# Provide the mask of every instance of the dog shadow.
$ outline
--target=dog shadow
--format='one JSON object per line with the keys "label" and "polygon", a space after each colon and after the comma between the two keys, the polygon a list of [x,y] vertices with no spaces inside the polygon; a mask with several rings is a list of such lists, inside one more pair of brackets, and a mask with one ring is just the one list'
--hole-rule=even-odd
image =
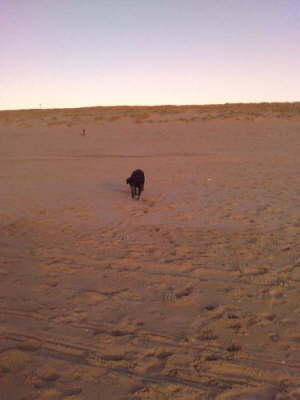
{"label": "dog shadow", "polygon": [[122,185],[122,184],[107,182],[105,182],[100,185],[100,186],[103,191],[109,193],[117,193],[121,194],[125,196],[129,196],[130,194],[130,192],[126,184]]}

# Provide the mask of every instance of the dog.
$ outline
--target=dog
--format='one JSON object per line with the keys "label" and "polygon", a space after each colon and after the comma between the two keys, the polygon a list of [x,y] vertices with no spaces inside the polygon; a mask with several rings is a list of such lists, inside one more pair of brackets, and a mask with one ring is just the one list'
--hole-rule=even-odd
{"label": "dog", "polygon": [[126,183],[130,185],[131,189],[131,196],[134,200],[135,197],[138,201],[144,188],[145,179],[144,172],[140,169],[136,169],[138,170],[134,170],[129,178],[127,178]]}

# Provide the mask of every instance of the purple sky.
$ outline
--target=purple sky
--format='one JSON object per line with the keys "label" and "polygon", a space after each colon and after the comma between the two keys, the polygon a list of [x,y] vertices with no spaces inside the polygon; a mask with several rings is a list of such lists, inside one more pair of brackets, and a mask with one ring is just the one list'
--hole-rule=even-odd
{"label": "purple sky", "polygon": [[41,103],[43,107],[68,107],[102,105],[202,104],[207,103],[279,101],[300,101],[300,0],[86,0],[9,0],[0,2],[0,109],[38,108]]}

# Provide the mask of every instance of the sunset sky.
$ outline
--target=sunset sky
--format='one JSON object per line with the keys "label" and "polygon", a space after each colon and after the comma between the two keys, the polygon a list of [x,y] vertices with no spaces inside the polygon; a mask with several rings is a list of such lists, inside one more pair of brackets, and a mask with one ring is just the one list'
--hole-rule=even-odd
{"label": "sunset sky", "polygon": [[36,108],[73,107],[103,105],[205,104],[209,103],[283,101],[300,101],[300,0],[101,0],[7,0],[0,3],[0,109]]}

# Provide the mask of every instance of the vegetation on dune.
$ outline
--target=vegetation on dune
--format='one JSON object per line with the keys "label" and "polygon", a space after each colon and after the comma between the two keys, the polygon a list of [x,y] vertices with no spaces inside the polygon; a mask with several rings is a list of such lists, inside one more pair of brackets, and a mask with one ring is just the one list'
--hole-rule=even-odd
{"label": "vegetation on dune", "polygon": [[77,123],[82,123],[86,121],[93,121],[101,123],[110,123],[118,121],[123,118],[129,118],[135,123],[164,123],[172,121],[186,123],[186,122],[207,121],[214,119],[226,119],[228,118],[252,120],[258,118],[272,117],[281,118],[290,118],[300,116],[300,102],[293,103],[247,103],[200,105],[190,105],[178,106],[174,105],[154,106],[119,106],[78,108],[70,109],[43,109],[21,110],[12,110],[0,111],[0,124],[12,124],[30,121],[43,121],[49,126],[64,125],[71,126]]}

